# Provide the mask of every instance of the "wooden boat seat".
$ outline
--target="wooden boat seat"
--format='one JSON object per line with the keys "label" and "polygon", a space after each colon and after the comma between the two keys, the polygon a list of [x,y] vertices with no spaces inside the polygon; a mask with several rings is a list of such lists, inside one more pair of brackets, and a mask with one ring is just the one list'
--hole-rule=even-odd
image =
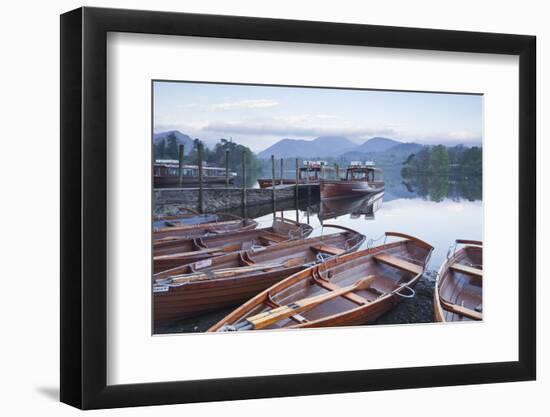
{"label": "wooden boat seat", "polygon": [[287,239],[284,237],[279,235],[268,233],[270,234],[266,234],[259,236],[259,240],[268,244],[275,243],[279,243],[284,241]]}
{"label": "wooden boat seat", "polygon": [[415,274],[416,275],[423,273],[423,267],[419,265],[415,264],[403,259],[401,259],[385,253],[381,253],[373,256],[373,258],[379,262],[383,263],[398,269]]}
{"label": "wooden boat seat", "polygon": [[451,269],[457,272],[472,276],[481,277],[482,277],[482,272],[484,272],[480,269],[461,264],[457,263],[455,263],[450,266],[450,270]]}
{"label": "wooden boat seat", "polygon": [[345,250],[334,246],[321,244],[319,245],[310,246],[312,247],[310,248],[317,252],[321,252],[326,253],[330,255],[339,255],[345,252]]}
{"label": "wooden boat seat", "polygon": [[[354,303],[359,305],[363,305],[369,302],[368,300],[352,292],[347,292],[349,293],[342,294],[341,297],[345,298]],[[337,290],[341,288],[341,287],[330,282],[322,279],[318,279],[314,281],[318,285],[330,291]]]}

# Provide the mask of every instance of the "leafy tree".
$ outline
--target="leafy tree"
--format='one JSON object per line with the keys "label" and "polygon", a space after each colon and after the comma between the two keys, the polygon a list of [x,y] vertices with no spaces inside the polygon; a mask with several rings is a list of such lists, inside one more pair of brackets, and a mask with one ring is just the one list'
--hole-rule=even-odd
{"label": "leafy tree", "polygon": [[449,158],[446,146],[440,145],[436,145],[431,149],[429,170],[434,173],[446,173],[449,168]]}
{"label": "leafy tree", "polygon": [[463,173],[470,173],[476,175],[480,175],[482,172],[482,152],[481,148],[477,147],[473,147],[466,150],[463,156],[461,165],[461,169]]}
{"label": "leafy tree", "polygon": [[167,144],[166,145],[165,154],[168,159],[179,159],[178,144],[179,146],[178,141],[176,137],[172,132],[166,139]]}
{"label": "leafy tree", "polygon": [[165,158],[166,150],[166,144],[164,139],[160,141],[154,146],[155,155],[155,159],[163,159]]}
{"label": "leafy tree", "polygon": [[410,164],[415,157],[415,156],[414,152],[412,155],[411,153],[403,163],[403,165],[407,165]]}

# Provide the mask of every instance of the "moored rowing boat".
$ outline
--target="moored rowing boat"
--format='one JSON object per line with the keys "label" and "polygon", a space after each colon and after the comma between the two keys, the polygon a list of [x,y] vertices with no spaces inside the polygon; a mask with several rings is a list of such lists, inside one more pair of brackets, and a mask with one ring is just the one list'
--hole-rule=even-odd
{"label": "moored rowing boat", "polygon": [[385,236],[404,238],[398,241],[337,257],[299,272],[265,290],[232,312],[208,330],[209,332],[260,329],[301,328],[356,325],[371,322],[392,308],[401,298],[414,296],[414,287],[420,278],[430,257],[433,247],[417,238],[400,233],[388,232]]}
{"label": "moored rowing boat", "polygon": [[255,220],[249,219],[245,219],[229,214],[223,214],[224,217],[212,222],[193,224],[185,224],[177,226],[164,227],[153,230],[153,244],[155,245],[162,241],[184,238],[190,238],[235,231],[239,231],[255,229],[258,224]]}
{"label": "moored rowing boat", "polygon": [[359,233],[345,227],[324,225],[325,228],[339,229],[339,232],[316,237],[285,242],[257,251],[243,251],[231,253],[169,270],[154,275],[154,319],[156,323],[178,318],[182,318],[241,303],[288,276],[311,265],[333,257],[357,250],[366,238]]}
{"label": "moored rowing boat", "polygon": [[312,227],[306,224],[302,224],[288,219],[276,218],[271,227],[249,230],[223,233],[202,237],[176,239],[158,242],[154,248],[153,266],[155,273],[200,260],[223,255],[230,252],[253,249],[258,249],[291,240],[307,238],[312,231]]}
{"label": "moored rowing boat", "polygon": [[[437,322],[461,321],[482,320],[482,277],[483,273],[482,242],[473,240],[457,240],[454,249],[441,266],[439,270],[434,292],[434,314]],[[458,245],[462,246],[457,250],[456,249]]]}

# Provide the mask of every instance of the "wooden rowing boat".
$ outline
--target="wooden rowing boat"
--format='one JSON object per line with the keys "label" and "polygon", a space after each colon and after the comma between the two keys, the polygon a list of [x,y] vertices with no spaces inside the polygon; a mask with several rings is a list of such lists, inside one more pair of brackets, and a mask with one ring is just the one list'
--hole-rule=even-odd
{"label": "wooden rowing boat", "polygon": [[[432,246],[414,237],[399,233],[387,232],[385,236],[403,238],[401,240],[337,257],[299,272],[265,290],[232,312],[208,330],[210,332],[255,329],[303,328],[357,325],[372,322],[389,310],[404,297],[409,298],[414,296],[414,287],[424,271],[427,262],[433,250]],[[280,315],[280,310],[286,311],[285,315]],[[264,326],[257,325],[264,320]],[[304,304],[309,308],[303,309]],[[265,322],[269,316],[269,323]]]}
{"label": "wooden rowing boat", "polygon": [[452,252],[441,266],[439,270],[434,293],[434,314],[437,322],[482,320],[482,274],[483,270],[482,249],[482,242],[473,240],[456,240],[456,244]]}
{"label": "wooden rowing boat", "polygon": [[186,317],[241,303],[281,280],[311,265],[336,256],[352,252],[358,249],[365,239],[363,235],[345,227],[324,225],[325,228],[338,229],[337,233],[326,234],[322,236],[285,242],[257,251],[243,251],[231,253],[158,273],[153,276],[154,310],[154,319],[155,323]]}
{"label": "wooden rowing boat", "polygon": [[216,234],[202,237],[174,239],[159,242],[154,246],[153,259],[154,273],[162,271],[186,264],[236,251],[262,248],[290,240],[307,238],[313,230],[311,226],[293,221],[288,219],[276,218],[271,226],[266,228]]}
{"label": "wooden rowing boat", "polygon": [[185,207],[178,207],[176,212],[171,214],[155,215],[153,219],[153,227],[156,229],[166,227],[178,226],[186,224],[196,224],[227,220],[227,218],[224,219],[224,214],[220,215],[212,213],[201,214],[195,210]]}
{"label": "wooden rowing boat", "polygon": [[186,224],[175,226],[164,227],[153,230],[153,245],[156,246],[157,242],[182,238],[190,238],[222,233],[256,229],[258,224],[255,220],[249,219],[243,219],[237,216],[224,213],[223,218],[217,218],[216,221],[196,224]]}

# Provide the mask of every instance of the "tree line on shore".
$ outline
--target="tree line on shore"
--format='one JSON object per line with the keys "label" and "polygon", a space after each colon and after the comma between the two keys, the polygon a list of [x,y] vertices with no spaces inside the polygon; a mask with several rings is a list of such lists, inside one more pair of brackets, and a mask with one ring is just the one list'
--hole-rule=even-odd
{"label": "tree line on shore", "polygon": [[[247,147],[223,138],[211,149],[198,139],[193,139],[193,145],[191,150],[185,149],[184,164],[194,165],[198,164],[199,156],[199,147],[202,147],[202,160],[210,166],[225,167],[226,161],[226,151],[228,151],[228,161],[229,169],[238,173],[242,172],[242,159],[244,154],[246,167],[247,171],[258,171],[261,165],[253,152]],[[168,159],[179,160],[179,142],[174,134],[170,134],[163,140],[158,141],[154,146],[154,151],[155,159]]]}
{"label": "tree line on shore", "polygon": [[458,145],[453,147],[446,147],[442,145],[426,146],[416,153],[410,155],[403,163],[401,174],[405,177],[418,174],[441,175],[464,175],[477,176],[482,174],[482,148],[477,146],[471,147],[466,147],[462,145]]}

